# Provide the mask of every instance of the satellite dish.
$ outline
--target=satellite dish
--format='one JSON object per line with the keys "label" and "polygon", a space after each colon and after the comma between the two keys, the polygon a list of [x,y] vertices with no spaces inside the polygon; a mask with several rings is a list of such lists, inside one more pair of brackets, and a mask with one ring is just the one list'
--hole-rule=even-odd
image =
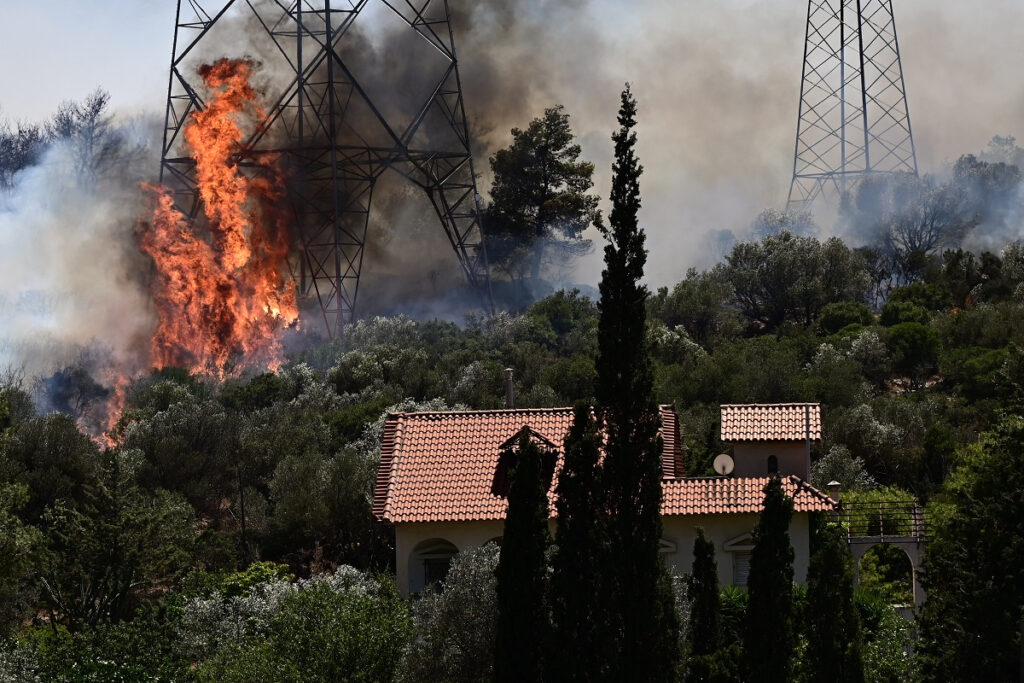
{"label": "satellite dish", "polygon": [[732,457],[725,453],[723,453],[716,456],[713,462],[713,468],[718,474],[724,476],[732,473],[734,466],[734,462]]}

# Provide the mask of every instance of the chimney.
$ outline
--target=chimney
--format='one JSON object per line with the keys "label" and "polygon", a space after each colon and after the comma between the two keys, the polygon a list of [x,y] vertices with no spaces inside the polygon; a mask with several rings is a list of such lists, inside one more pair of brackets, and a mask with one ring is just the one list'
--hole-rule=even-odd
{"label": "chimney", "polygon": [[506,384],[506,408],[511,409],[515,408],[514,407],[513,373],[514,372],[513,368],[505,368]]}

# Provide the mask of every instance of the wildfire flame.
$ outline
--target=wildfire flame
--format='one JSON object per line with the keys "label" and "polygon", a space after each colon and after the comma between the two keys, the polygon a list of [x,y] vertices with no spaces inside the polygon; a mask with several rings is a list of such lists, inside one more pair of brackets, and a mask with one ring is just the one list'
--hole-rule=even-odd
{"label": "wildfire flame", "polygon": [[197,372],[221,377],[247,367],[266,366],[274,370],[282,361],[279,330],[297,323],[298,312],[294,282],[286,273],[290,242],[287,215],[281,207],[284,182],[274,155],[253,160],[262,173],[252,178],[241,173],[236,159],[244,137],[243,123],[266,119],[257,95],[249,81],[254,65],[250,61],[223,59],[200,68],[199,73],[212,94],[205,108],[192,114],[183,131],[188,152],[196,163],[196,182],[210,230],[209,241],[195,232],[193,224],[175,206],[170,190],[159,185],[143,184],[154,200],[153,220],[140,226],[140,245],[156,265],[154,296],[159,322],[150,347],[153,367],[179,366]]}

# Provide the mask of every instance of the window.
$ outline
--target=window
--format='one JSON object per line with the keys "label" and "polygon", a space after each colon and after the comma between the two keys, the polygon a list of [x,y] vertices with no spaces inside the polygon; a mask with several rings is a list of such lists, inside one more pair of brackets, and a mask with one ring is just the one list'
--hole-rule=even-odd
{"label": "window", "polygon": [[449,570],[452,559],[458,551],[454,545],[442,539],[433,539],[419,543],[410,558],[409,588],[411,592],[418,592],[431,587],[438,587],[445,578]]}
{"label": "window", "polygon": [[778,459],[776,455],[772,455],[768,457],[767,464],[767,471],[769,475],[778,473]]}
{"label": "window", "polygon": [[424,572],[424,583],[425,587],[431,587],[440,585],[446,577],[451,565],[451,556],[443,557],[429,557],[422,560]]}
{"label": "window", "polygon": [[732,582],[734,586],[747,587],[750,565],[750,561],[753,548],[752,533],[746,532],[729,540],[723,545],[723,549],[731,555],[732,561]]}

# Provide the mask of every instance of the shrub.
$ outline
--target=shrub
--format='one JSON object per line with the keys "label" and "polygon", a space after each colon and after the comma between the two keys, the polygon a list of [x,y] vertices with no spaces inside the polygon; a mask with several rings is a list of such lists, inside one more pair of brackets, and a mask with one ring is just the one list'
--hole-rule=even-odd
{"label": "shrub", "polygon": [[901,617],[892,606],[879,596],[868,591],[857,590],[854,595],[854,601],[859,614],[865,637],[863,656],[865,680],[874,682],[897,683],[915,679],[916,669],[912,651],[914,640],[912,625]]}
{"label": "shrub", "polygon": [[499,548],[493,543],[457,554],[453,560],[442,591],[423,595],[413,608],[413,635],[403,655],[397,678],[410,683],[425,681],[488,681],[492,678],[496,616],[496,582],[494,572],[498,564]]}
{"label": "shrub", "polygon": [[868,327],[874,323],[874,316],[868,306],[860,302],[846,301],[829,304],[823,308],[817,322],[818,329],[825,334],[835,334],[847,326],[857,324]]}
{"label": "shrub", "polygon": [[911,302],[893,301],[889,301],[882,307],[880,318],[880,323],[884,326],[888,327],[902,323],[912,322],[916,323],[927,324],[930,319],[930,315],[927,309]]}
{"label": "shrub", "polygon": [[908,285],[894,289],[889,298],[889,302],[905,302],[917,305],[930,311],[942,310],[949,305],[949,295],[940,286],[923,282],[915,282]]}
{"label": "shrub", "polygon": [[939,338],[937,332],[923,324],[914,322],[898,323],[889,329],[887,344],[895,359],[895,367],[909,375],[917,375],[930,372],[934,369],[937,361],[939,348]]}
{"label": "shrub", "polygon": [[199,681],[388,681],[393,680],[397,664],[411,634],[411,625],[407,603],[398,596],[395,586],[390,580],[373,581],[351,569],[335,575],[324,575],[292,585],[266,620],[264,628],[244,638],[228,642],[209,659],[201,663],[196,672]]}

